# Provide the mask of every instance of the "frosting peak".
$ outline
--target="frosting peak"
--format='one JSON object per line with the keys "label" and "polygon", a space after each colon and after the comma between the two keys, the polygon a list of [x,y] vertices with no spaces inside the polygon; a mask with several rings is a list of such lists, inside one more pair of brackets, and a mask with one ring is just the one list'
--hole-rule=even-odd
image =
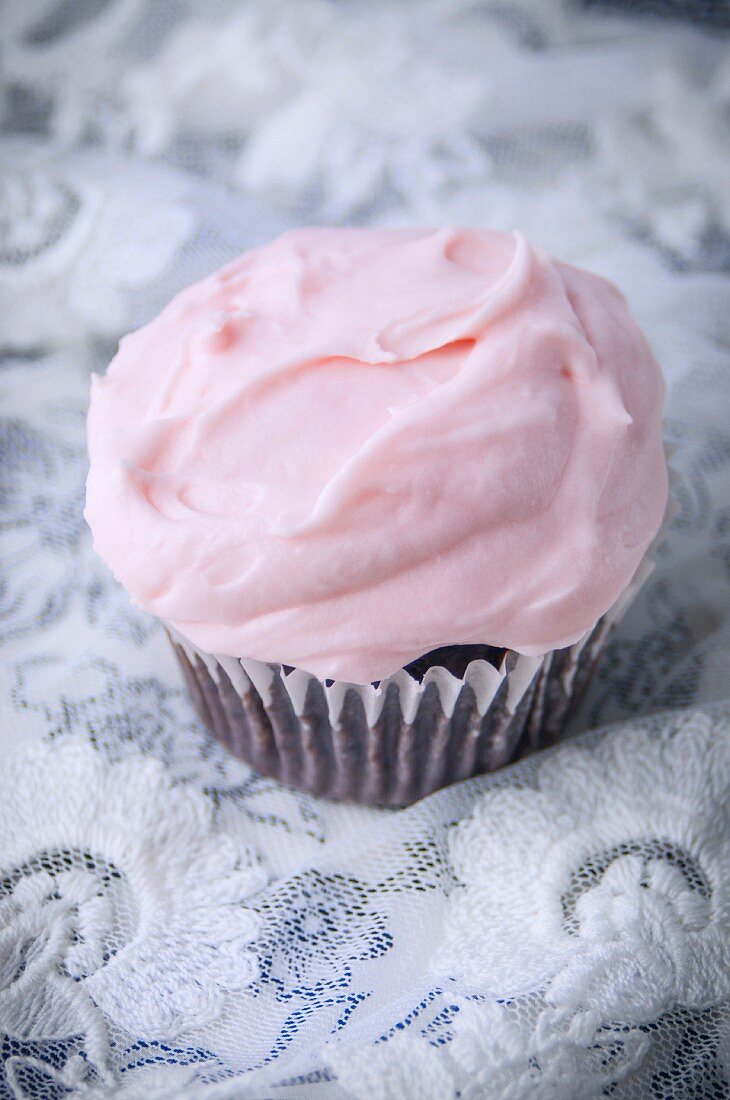
{"label": "frosting peak", "polygon": [[535,653],[576,641],[619,596],[660,525],[666,505],[667,477],[661,440],[662,381],[657,365],[617,290],[599,277],[554,262],[519,235],[464,229],[414,230],[306,229],[285,234],[178,295],[153,322],[124,339],[105,377],[94,379],[89,417],[90,468],[86,514],[99,552],[136,600],[206,651],[297,665],[319,676],[360,683],[383,678],[432,648],[455,643],[483,643]]}

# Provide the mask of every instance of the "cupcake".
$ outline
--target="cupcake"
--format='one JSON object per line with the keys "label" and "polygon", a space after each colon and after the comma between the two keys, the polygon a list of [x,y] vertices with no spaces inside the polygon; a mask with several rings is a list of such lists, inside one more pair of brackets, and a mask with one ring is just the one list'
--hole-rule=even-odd
{"label": "cupcake", "polygon": [[222,742],[262,773],[319,794],[383,805],[403,805],[456,780],[498,767],[560,735],[611,628],[649,569],[647,552],[660,530],[667,506],[668,480],[662,441],[663,381],[658,367],[620,292],[602,278],[553,260],[518,234],[453,228],[391,230],[312,228],[288,232],[179,294],[152,323],[124,338],[104,378],[93,378],[88,425],[90,464],[85,511],[96,549],[137,604],[165,622],[200,716]]}

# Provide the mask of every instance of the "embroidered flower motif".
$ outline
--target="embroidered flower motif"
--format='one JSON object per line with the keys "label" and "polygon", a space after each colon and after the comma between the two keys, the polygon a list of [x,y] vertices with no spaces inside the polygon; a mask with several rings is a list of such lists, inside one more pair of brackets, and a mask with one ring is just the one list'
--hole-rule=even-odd
{"label": "embroidered flower motif", "polygon": [[453,1023],[453,1039],[444,1050],[454,1066],[462,1100],[537,1100],[546,1097],[558,1097],[562,1100],[587,1100],[605,1095],[605,1090],[623,1080],[639,1066],[650,1045],[650,1038],[642,1032],[615,1027],[597,1029],[591,1016],[526,1003],[509,1005],[457,998],[458,1011]]}
{"label": "embroidered flower motif", "polygon": [[368,1045],[342,1043],[327,1049],[327,1062],[336,1074],[338,1085],[356,1100],[432,1100],[447,1100],[455,1095],[456,1079],[440,1052],[423,1039],[404,1032],[386,1042]]}
{"label": "embroidered flower motif", "polygon": [[565,746],[537,765],[536,788],[497,785],[484,794],[471,818],[451,830],[451,857],[461,885],[451,897],[439,967],[480,997],[465,1003],[454,1021],[449,1056],[492,1089],[511,1083],[511,1096],[548,1095],[550,1082],[564,1082],[562,1096],[586,1097],[589,1083],[598,1092],[639,1065],[652,1043],[646,1027],[673,1010],[704,1011],[730,995],[730,722],[724,710],[649,720],[643,728],[619,727],[591,747]]}
{"label": "embroidered flower motif", "polygon": [[270,0],[265,4],[238,4],[227,17],[214,20],[195,14],[173,28],[155,56],[142,59],[125,73],[119,86],[126,125],[137,149],[146,154],[158,154],[169,148],[181,133],[238,140],[260,122],[297,86],[323,33],[338,19],[332,7],[314,0]]}
{"label": "embroidered flower motif", "polygon": [[671,721],[664,717],[651,728],[622,727],[591,748],[568,746],[541,762],[536,789],[505,787],[488,791],[470,819],[453,830],[451,850],[455,871],[464,886],[454,896],[447,925],[444,957],[455,973],[498,997],[513,997],[546,987],[548,1003],[577,1008],[601,1007],[609,1020],[613,1012],[629,1013],[629,1022],[646,1022],[678,1004],[698,1009],[730,993],[730,749],[727,716],[694,712]]}
{"label": "embroidered flower motif", "polygon": [[[391,190],[402,196],[423,191],[440,193],[449,185],[490,174],[490,156],[474,134],[486,113],[493,88],[483,72],[456,70],[431,53],[414,50],[412,31],[399,14],[383,11],[376,23],[368,15],[339,15],[337,33],[322,34],[295,68],[293,86],[254,131],[234,170],[234,181],[261,194],[278,193],[282,199],[301,198],[302,194],[319,195],[322,210],[331,218],[351,214]],[[440,26],[425,24],[420,33],[438,35]],[[358,61],[364,54],[369,58],[366,70]]]}
{"label": "embroidered flower motif", "polygon": [[262,978],[275,988],[277,999],[284,1001],[297,997],[310,998],[328,991],[345,990],[351,986],[353,966],[358,962],[381,957],[392,947],[393,939],[386,916],[379,911],[374,891],[355,877],[338,874],[326,875],[313,869],[286,880],[267,897],[262,913],[265,921],[260,938]]}
{"label": "embroidered flower motif", "polygon": [[80,1055],[74,1053],[61,1068],[36,1056],[12,1055],[4,1065],[5,1075],[14,1100],[36,1100],[40,1097],[72,1096],[80,1100],[109,1100],[110,1095],[116,1100],[177,1100],[184,1096],[190,1100],[199,1094],[194,1086],[195,1066],[186,1063],[146,1065],[142,1073],[122,1076],[112,1082],[109,1078],[90,1076],[88,1061]]}
{"label": "embroidered flower motif", "polygon": [[[99,880],[74,866],[53,876],[46,871],[42,862],[33,865],[25,864],[3,881],[4,894],[0,899],[0,1026],[21,1039],[41,1039],[48,1035],[85,1033],[88,1055],[103,1073],[106,1067],[107,1044],[104,1026],[77,982],[102,964],[105,950],[105,936],[111,925],[111,904]],[[55,866],[64,866],[66,860],[60,857]]]}
{"label": "embroidered flower motif", "polygon": [[259,920],[244,903],[262,884],[262,872],[230,837],[214,833],[210,804],[192,789],[173,786],[159,763],[135,756],[111,765],[87,744],[33,745],[13,751],[3,762],[5,795],[0,810],[2,865],[0,912],[0,1021],[8,1033],[21,1037],[85,1034],[87,1058],[99,1074],[109,1073],[108,1024],[147,1039],[169,1040],[181,1031],[206,1025],[223,1013],[228,995],[247,989],[259,971],[251,947]]}
{"label": "embroidered flower motif", "polygon": [[5,345],[18,348],[61,347],[97,336],[115,337],[142,318],[135,314],[134,291],[157,280],[194,227],[194,217],[186,182],[151,166],[130,166],[121,161],[113,167],[89,155],[60,158],[29,142],[18,142],[4,160],[9,165],[0,176],[0,194],[6,215],[0,222],[0,292],[4,301],[0,338]]}
{"label": "embroidered flower motif", "polygon": [[[708,157],[701,151],[725,146],[727,109],[730,101],[729,67],[727,63],[698,69],[677,51],[660,71],[653,73],[641,102],[632,110],[608,111],[596,122],[597,161],[593,174],[599,196],[647,231],[664,247],[687,261],[703,263],[715,227],[730,225],[730,181],[724,157]],[[704,157],[700,183],[697,170],[697,156]]]}

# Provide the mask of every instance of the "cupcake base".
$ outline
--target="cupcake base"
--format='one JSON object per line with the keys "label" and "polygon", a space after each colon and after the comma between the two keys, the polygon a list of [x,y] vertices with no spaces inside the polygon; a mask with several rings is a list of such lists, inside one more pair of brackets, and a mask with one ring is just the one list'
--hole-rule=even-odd
{"label": "cupcake base", "polygon": [[447,668],[421,660],[380,685],[358,686],[322,682],[298,670],[204,654],[171,632],[169,633],[199,717],[227,749],[263,774],[291,786],[334,799],[401,808],[451,783],[496,769],[557,740],[584,691],[616,616],[610,613],[578,644],[537,658],[526,658],[511,651],[491,650],[486,659],[473,660],[459,679]]}

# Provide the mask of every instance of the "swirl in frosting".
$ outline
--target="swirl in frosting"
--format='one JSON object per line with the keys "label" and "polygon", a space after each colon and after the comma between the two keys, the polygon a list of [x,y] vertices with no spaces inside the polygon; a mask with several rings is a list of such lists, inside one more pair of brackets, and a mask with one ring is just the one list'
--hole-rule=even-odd
{"label": "swirl in frosting", "polygon": [[661,433],[663,386],[659,368],[617,289],[603,279],[552,260],[517,234],[451,228],[435,230],[303,229],[287,233],[178,295],[154,321],[124,339],[105,377],[94,379],[89,417],[90,466],[86,512],[98,552],[137,602],[207,652],[295,665],[320,677],[362,683],[387,677],[414,658],[446,644],[482,643],[534,654],[572,643],[592,627],[626,587],[663,519],[668,489]]}

